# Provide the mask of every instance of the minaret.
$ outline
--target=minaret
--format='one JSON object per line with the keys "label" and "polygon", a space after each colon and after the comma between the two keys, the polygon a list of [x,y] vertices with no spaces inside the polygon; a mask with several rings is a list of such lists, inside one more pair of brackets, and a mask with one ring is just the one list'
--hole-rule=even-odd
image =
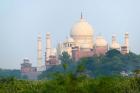
{"label": "minaret", "polygon": [[127,53],[129,53],[129,34],[127,33],[125,33],[125,40],[124,44],[127,48]]}
{"label": "minaret", "polygon": [[49,64],[48,60],[49,62],[49,58],[51,54],[51,38],[50,33],[46,33],[46,65],[50,65]]}
{"label": "minaret", "polygon": [[42,40],[40,32],[38,35],[37,48],[37,53],[38,65],[37,63],[38,67],[40,67],[42,66]]}

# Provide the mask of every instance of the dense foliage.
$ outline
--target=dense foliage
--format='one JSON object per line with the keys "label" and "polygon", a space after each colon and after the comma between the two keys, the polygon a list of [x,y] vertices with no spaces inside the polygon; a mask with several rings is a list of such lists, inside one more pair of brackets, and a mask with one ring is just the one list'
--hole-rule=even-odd
{"label": "dense foliage", "polygon": [[11,77],[21,78],[21,75],[20,70],[16,70],[4,69],[0,69],[0,78]]}
{"label": "dense foliage", "polygon": [[[62,53],[60,57],[62,64],[57,66],[54,66],[46,71],[43,72],[39,77],[40,80],[32,81],[20,79],[12,78],[7,78],[0,76],[0,93],[140,93],[140,77],[139,79],[140,72],[139,67],[140,69],[140,56],[133,53],[130,53],[126,55],[122,55],[119,51],[115,50],[110,50],[112,51],[107,52],[105,56],[96,56],[87,58],[83,58],[78,62],[74,62],[66,52]],[[120,71],[125,71],[129,72],[130,71],[134,71],[134,73],[138,76],[134,76],[136,75],[124,77],[120,76]],[[20,74],[14,74],[14,73],[10,75],[10,74],[7,75],[13,76],[17,76]],[[1,74],[4,75],[4,74],[5,73]]]}
{"label": "dense foliage", "polygon": [[62,73],[60,74],[55,74],[52,80],[48,80],[32,81],[22,80],[18,80],[14,78],[6,78],[0,79],[0,93],[140,93],[140,78],[136,78],[120,77],[105,77],[91,78],[84,75],[75,76],[75,75],[71,73],[66,74],[62,74]]}
{"label": "dense foliage", "polygon": [[102,56],[96,56],[85,58],[80,59],[78,62],[74,62],[66,52],[62,53],[61,57],[60,55],[60,60],[62,61],[62,65],[55,66],[51,68],[46,71],[43,72],[41,76],[39,76],[40,79],[48,77],[53,73],[60,72],[60,73],[71,72],[77,74],[82,73],[87,75],[91,77],[105,76],[116,75],[120,75],[120,72],[124,71],[128,73],[132,72],[138,69],[140,69],[140,56],[130,52],[130,53],[126,55],[122,55],[119,51],[115,50],[111,50],[107,52],[106,55]]}

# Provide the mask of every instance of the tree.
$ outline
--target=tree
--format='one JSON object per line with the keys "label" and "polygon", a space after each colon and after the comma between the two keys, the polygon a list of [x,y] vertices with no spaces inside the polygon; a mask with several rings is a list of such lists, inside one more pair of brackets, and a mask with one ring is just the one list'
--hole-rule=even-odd
{"label": "tree", "polygon": [[109,50],[106,54],[106,57],[112,58],[112,57],[121,55],[120,51],[119,51],[115,49],[111,49],[113,50]]}
{"label": "tree", "polygon": [[20,70],[13,70],[5,69],[1,69],[0,72],[0,77],[12,77],[21,78],[21,74]]}
{"label": "tree", "polygon": [[59,58],[61,61],[61,63],[63,67],[63,68],[65,72],[68,66],[72,61],[72,59],[71,59],[69,54],[66,52],[62,52],[62,55],[59,56]]}

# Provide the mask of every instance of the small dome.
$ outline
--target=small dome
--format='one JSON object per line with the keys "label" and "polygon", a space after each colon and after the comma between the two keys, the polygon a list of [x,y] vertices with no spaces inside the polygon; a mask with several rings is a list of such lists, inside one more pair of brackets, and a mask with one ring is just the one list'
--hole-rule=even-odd
{"label": "small dome", "polygon": [[107,42],[102,36],[98,36],[96,39],[95,44],[97,46],[107,46]]}
{"label": "small dome", "polygon": [[72,29],[70,35],[72,36],[70,37],[77,36],[93,36],[93,31],[92,27],[88,22],[83,19],[80,19],[80,21],[74,25]]}
{"label": "small dome", "polygon": [[24,60],[29,60],[29,58],[27,57],[25,57]]}
{"label": "small dome", "polygon": [[67,39],[67,42],[74,42],[74,39],[70,37]]}
{"label": "small dome", "polygon": [[112,44],[111,47],[113,49],[120,49],[120,44],[116,42]]}
{"label": "small dome", "polygon": [[50,32],[46,32],[46,35],[50,35]]}
{"label": "small dome", "polygon": [[66,42],[73,43],[74,41],[74,39],[70,37],[68,38],[63,42],[68,43]]}

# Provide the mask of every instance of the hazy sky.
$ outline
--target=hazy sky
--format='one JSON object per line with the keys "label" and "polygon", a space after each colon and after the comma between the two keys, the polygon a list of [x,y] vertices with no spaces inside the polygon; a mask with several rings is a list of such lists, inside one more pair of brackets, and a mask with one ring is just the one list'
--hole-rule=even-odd
{"label": "hazy sky", "polygon": [[82,11],[84,16],[88,21],[94,28],[96,32],[95,31],[95,36],[101,33],[110,44],[111,40],[111,35],[116,33],[118,41],[122,44],[124,35],[122,35],[126,32],[130,32],[130,36],[131,50],[136,53],[140,54],[140,0],[0,0],[0,68],[20,68],[20,65],[25,57],[29,58],[35,67],[36,66],[37,58],[37,36],[39,32],[41,32],[43,40],[43,52],[44,54],[45,44],[45,34],[46,32],[50,32],[52,36],[52,39],[53,47],[57,47],[56,46],[59,41],[63,41],[69,34],[70,31],[73,24],[79,20],[81,11]]}

